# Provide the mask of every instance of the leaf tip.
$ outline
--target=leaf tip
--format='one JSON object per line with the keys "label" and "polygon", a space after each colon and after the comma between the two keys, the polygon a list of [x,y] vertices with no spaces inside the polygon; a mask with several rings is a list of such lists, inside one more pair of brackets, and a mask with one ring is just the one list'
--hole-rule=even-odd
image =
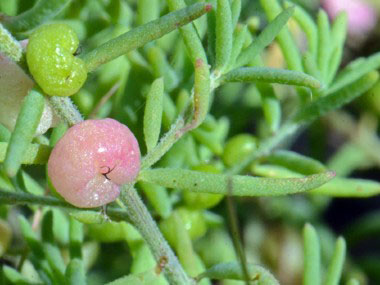
{"label": "leaf tip", "polygon": [[195,63],[195,68],[199,68],[203,66],[203,60],[199,58],[198,58]]}
{"label": "leaf tip", "polygon": [[211,11],[213,7],[211,3],[209,3],[205,5],[205,11],[207,12]]}
{"label": "leaf tip", "polygon": [[326,172],[326,173],[328,177],[332,179],[332,178],[336,177],[336,172],[334,171],[330,171],[332,170]]}
{"label": "leaf tip", "polygon": [[287,9],[285,10],[288,14],[293,15],[295,11],[296,6],[294,5],[290,5],[292,6],[287,7]]}

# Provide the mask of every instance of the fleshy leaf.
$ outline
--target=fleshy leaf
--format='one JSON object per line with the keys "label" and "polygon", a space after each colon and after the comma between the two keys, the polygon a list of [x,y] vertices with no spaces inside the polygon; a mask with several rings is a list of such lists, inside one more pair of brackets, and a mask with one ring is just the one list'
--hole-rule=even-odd
{"label": "fleshy leaf", "polygon": [[[241,280],[245,280],[240,264],[236,262],[230,262],[226,263],[223,263],[215,265],[204,272],[197,277],[198,280],[207,277],[211,279],[223,280],[224,279]],[[249,273],[250,281],[256,281],[258,285],[279,285],[279,283],[271,273],[266,269],[261,266],[253,264],[247,264]]]}
{"label": "fleshy leaf", "polygon": [[155,169],[142,171],[138,178],[139,180],[157,184],[165,187],[185,189],[190,191],[203,193],[230,194],[236,196],[275,196],[298,193],[313,189],[329,181],[335,176],[334,172],[326,172],[319,174],[312,175],[301,178],[287,178],[283,179],[269,178],[263,178],[238,175],[214,174],[188,170],[180,169],[160,168],[162,169]]}

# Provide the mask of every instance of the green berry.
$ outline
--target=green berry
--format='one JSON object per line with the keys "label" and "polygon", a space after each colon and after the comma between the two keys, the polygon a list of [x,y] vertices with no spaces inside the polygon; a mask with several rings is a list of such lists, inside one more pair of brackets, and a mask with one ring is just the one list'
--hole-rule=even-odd
{"label": "green berry", "polygon": [[174,215],[178,215],[180,217],[181,221],[189,235],[192,240],[202,237],[207,231],[207,227],[205,219],[201,211],[196,210],[192,210],[184,207],[180,207],[173,211],[171,215],[160,223],[160,228],[163,233],[165,237],[172,246],[176,247],[177,243],[177,233],[176,224],[175,220]]}
{"label": "green berry", "polygon": [[242,161],[257,148],[257,141],[255,137],[249,134],[240,134],[235,136],[228,140],[225,146],[223,154],[223,160],[226,166],[231,166]]}
{"label": "green berry", "polygon": [[[224,196],[219,194],[199,193],[195,193],[184,189],[183,196],[184,201],[189,208],[196,209],[207,209],[212,207],[216,205],[222,200]],[[203,164],[193,168],[193,170],[210,173],[216,173],[214,174],[220,173],[219,168],[218,170],[215,166],[208,164]]]}
{"label": "green berry", "polygon": [[78,38],[74,31],[70,26],[63,24],[51,24],[42,26],[35,30],[29,38],[26,57],[29,69],[35,80],[40,86],[46,94],[53,96],[69,96],[75,94],[81,87],[84,83],[87,77],[87,72],[85,64],[81,59],[74,56],[79,44]]}

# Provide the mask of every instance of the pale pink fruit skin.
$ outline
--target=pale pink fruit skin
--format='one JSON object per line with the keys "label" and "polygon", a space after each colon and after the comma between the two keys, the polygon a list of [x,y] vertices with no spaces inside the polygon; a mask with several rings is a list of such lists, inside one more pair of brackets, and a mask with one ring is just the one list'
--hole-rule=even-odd
{"label": "pale pink fruit skin", "polygon": [[92,208],[101,206],[109,203],[115,200],[120,194],[120,185],[126,183],[134,181],[137,176],[140,169],[140,152],[138,143],[135,137],[128,127],[112,119],[107,118],[99,120],[87,120],[77,124],[70,128],[58,142],[54,148],[49,158],[48,165],[48,173],[51,180],[58,193],[68,202],[80,208]]}
{"label": "pale pink fruit skin", "polygon": [[357,36],[362,37],[373,29],[376,25],[377,19],[377,15],[374,8],[368,2],[360,0],[325,0],[321,2],[323,7],[331,17],[335,18],[340,11],[346,11],[348,18],[348,29],[349,33],[353,36]]}

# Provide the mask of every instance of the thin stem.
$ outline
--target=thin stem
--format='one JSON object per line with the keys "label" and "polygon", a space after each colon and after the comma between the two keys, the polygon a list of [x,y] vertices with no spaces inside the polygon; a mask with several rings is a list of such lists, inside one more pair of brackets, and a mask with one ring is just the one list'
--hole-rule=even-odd
{"label": "thin stem", "polygon": [[174,253],[162,235],[155,222],[133,186],[134,185],[124,185],[121,192],[120,198],[126,207],[128,216],[136,228],[137,228],[148,244],[156,261],[162,260],[163,257],[167,260],[167,264],[164,269],[166,277],[171,284],[179,284],[183,285],[196,283],[187,276]]}
{"label": "thin stem", "polygon": [[239,232],[239,225],[238,223],[236,209],[234,204],[234,200],[232,195],[232,182],[229,178],[228,183],[228,194],[226,198],[226,202],[229,215],[228,215],[230,223],[230,228],[235,249],[236,254],[240,260],[241,267],[245,281],[246,285],[250,284],[249,279],[250,281],[247,265],[247,261],[246,257],[242,243],[241,236]]}
{"label": "thin stem", "polygon": [[176,122],[173,124],[171,128],[155,147],[144,157],[142,161],[141,170],[147,169],[157,162],[180,138],[183,134],[181,131],[184,125],[184,121],[182,117],[180,116],[179,116]]}
{"label": "thin stem", "polygon": [[84,120],[82,116],[79,112],[77,108],[73,103],[69,97],[63,97],[54,96],[50,97],[50,99],[51,104],[63,121],[65,121],[70,125],[74,125]]}
{"label": "thin stem", "polygon": [[9,31],[5,29],[1,23],[0,24],[0,52],[1,52],[13,60],[13,61],[17,62],[21,59],[22,53],[22,48],[19,42],[13,37]]}

